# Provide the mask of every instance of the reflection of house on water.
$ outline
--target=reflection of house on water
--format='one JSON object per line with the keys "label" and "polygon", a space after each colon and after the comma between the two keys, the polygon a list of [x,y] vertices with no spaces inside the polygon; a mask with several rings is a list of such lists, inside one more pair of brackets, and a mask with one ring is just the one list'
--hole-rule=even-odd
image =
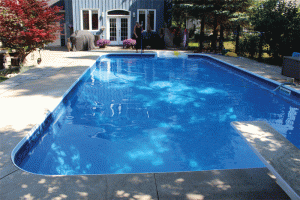
{"label": "reflection of house on water", "polygon": [[103,123],[103,121],[113,123],[116,127],[117,125],[124,126],[134,126],[135,122],[150,117],[147,109],[142,102],[138,102],[134,95],[136,88],[135,88],[137,80],[144,79],[145,84],[152,81],[154,72],[152,70],[140,69],[137,71],[131,67],[136,66],[135,60],[129,60],[123,61],[119,59],[115,60],[103,61],[99,67],[93,72],[91,78],[78,89],[82,91],[77,97],[76,104],[77,104],[75,112],[82,113],[80,118],[74,123],[96,125]]}

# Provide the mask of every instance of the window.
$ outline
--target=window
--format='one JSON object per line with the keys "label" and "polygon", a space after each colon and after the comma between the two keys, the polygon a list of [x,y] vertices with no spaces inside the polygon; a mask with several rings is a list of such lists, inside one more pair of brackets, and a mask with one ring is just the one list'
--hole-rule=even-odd
{"label": "window", "polygon": [[99,22],[98,17],[98,11],[94,10],[93,12],[92,10],[92,30],[98,30],[98,20]]}
{"label": "window", "polygon": [[130,15],[130,12],[125,10],[111,10],[113,11],[108,11],[108,13],[106,14],[111,15]]}
{"label": "window", "polygon": [[147,31],[149,29],[155,31],[156,31],[156,10],[154,9],[138,9],[138,20],[141,25],[142,25],[143,29]]}
{"label": "window", "polygon": [[99,30],[99,14],[98,10],[82,10],[82,20],[81,29],[84,30]]}
{"label": "window", "polygon": [[89,30],[89,11],[83,11],[83,15],[82,13],[83,17],[83,30]]}

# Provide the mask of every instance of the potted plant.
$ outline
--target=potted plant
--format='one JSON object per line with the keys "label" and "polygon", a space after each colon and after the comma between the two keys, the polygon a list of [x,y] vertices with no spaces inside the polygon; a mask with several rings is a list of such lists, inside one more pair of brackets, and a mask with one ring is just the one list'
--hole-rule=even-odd
{"label": "potted plant", "polygon": [[110,42],[110,41],[105,39],[101,39],[97,41],[97,46],[101,47],[99,48],[104,48],[111,43]]}
{"label": "potted plant", "polygon": [[127,40],[123,40],[123,48],[128,48],[132,47],[133,48],[136,44],[136,40],[132,39],[125,39]]}
{"label": "potted plant", "polygon": [[16,67],[20,66],[20,61],[21,61],[18,55],[18,51],[17,53],[14,49],[10,49],[9,47],[8,52],[9,53],[11,60],[11,66],[18,66]]}

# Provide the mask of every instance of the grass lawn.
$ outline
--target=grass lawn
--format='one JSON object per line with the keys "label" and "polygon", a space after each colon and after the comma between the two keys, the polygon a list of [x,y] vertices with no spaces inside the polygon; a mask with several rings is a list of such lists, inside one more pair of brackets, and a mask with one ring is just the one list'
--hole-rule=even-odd
{"label": "grass lawn", "polygon": [[[235,41],[225,41],[224,44],[224,48],[230,50],[231,52],[235,52]],[[264,63],[274,64],[278,65],[278,62],[274,62],[270,56],[269,54],[265,53],[264,54],[263,52],[262,57]],[[195,42],[190,42],[188,45],[188,46],[193,48],[197,48],[199,47],[199,43]],[[256,60],[258,59],[258,55],[254,55],[256,56],[252,59]],[[264,51],[265,50],[269,47],[264,47]],[[250,57],[246,55],[245,57],[249,58]]]}
{"label": "grass lawn", "polygon": [[11,74],[20,74],[25,72],[30,69],[34,67],[35,66],[24,66],[22,67],[15,67],[7,69],[0,71],[0,82],[2,82],[8,79],[10,79],[6,77],[6,75]]}
{"label": "grass lawn", "polygon": [[187,44],[189,45],[187,46],[191,47],[195,47],[195,48],[199,47],[199,43],[191,42]]}
{"label": "grass lawn", "polygon": [[2,82],[8,79],[7,77],[3,76],[0,75],[0,82]]}
{"label": "grass lawn", "polygon": [[20,72],[20,68],[8,68],[10,69],[5,69],[0,71],[0,82],[2,82],[8,79],[10,78],[6,77],[6,75],[19,73]]}
{"label": "grass lawn", "polygon": [[[235,49],[235,42],[230,41],[226,41],[225,43],[224,41],[224,48],[226,49],[230,49],[228,50],[234,51]],[[195,48],[199,47],[199,43],[193,42],[191,42],[187,45],[190,47],[195,47]]]}
{"label": "grass lawn", "polygon": [[227,49],[233,52],[235,52],[235,42],[229,41],[225,41],[223,44],[225,49]]}

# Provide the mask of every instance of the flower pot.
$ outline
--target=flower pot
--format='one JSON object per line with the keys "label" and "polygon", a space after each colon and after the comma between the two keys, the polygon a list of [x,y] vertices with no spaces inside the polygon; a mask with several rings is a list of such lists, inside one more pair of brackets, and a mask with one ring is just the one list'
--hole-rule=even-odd
{"label": "flower pot", "polygon": [[20,66],[20,58],[16,57],[11,57],[11,66]]}
{"label": "flower pot", "polygon": [[3,51],[0,51],[0,70],[5,68],[6,58],[5,53],[7,52]]}
{"label": "flower pot", "polygon": [[110,41],[105,39],[101,39],[97,41],[97,46],[99,46],[99,48],[104,48],[111,43],[110,42]]}

